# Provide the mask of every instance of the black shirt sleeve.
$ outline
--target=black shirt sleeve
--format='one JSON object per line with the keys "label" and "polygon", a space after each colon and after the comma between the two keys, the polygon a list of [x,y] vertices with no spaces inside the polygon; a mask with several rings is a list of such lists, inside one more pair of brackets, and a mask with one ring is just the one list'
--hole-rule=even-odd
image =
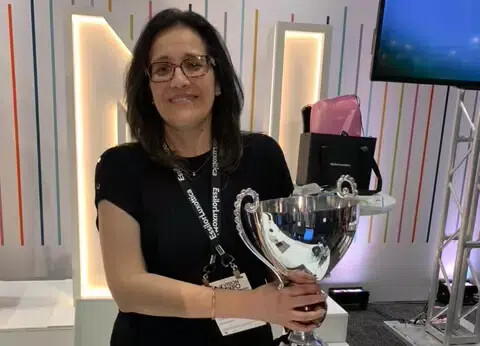
{"label": "black shirt sleeve", "polygon": [[141,153],[138,148],[126,145],[122,145],[108,150],[102,154],[97,164],[95,172],[95,202],[96,208],[101,200],[107,200],[126,212],[140,223],[141,207],[141,191],[142,169],[144,165]]}
{"label": "black shirt sleeve", "polygon": [[275,199],[278,198],[289,197],[293,191],[294,188],[289,170],[282,150],[278,143],[272,138],[266,135],[256,135],[252,142],[252,150],[254,150],[256,159],[253,164],[258,166],[256,170],[260,177],[259,188],[261,200]]}

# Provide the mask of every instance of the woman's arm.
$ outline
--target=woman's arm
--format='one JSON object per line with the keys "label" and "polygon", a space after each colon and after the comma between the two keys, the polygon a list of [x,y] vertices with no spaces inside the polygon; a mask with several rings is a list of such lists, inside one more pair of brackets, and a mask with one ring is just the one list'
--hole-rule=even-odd
{"label": "woman's arm", "polygon": [[[108,284],[112,294],[120,310],[124,312],[133,312],[147,315],[186,318],[211,318],[213,309],[212,288],[183,282],[147,272],[141,251],[139,226],[136,220],[123,210],[107,200],[100,200],[98,207],[100,238],[105,271]],[[215,309],[215,318],[242,318],[276,323],[291,329],[301,331],[312,331],[316,326],[313,321],[326,314],[323,309],[307,312],[297,310],[297,308],[325,301],[325,296],[319,294],[319,289],[314,280],[310,284],[296,285],[280,290],[274,285],[267,284],[251,291],[216,290]]]}
{"label": "woman's arm", "polygon": [[[212,289],[207,287],[188,283],[146,272],[144,260],[141,251],[139,227],[137,221],[127,213],[112,203],[103,199],[98,206],[100,238],[106,276],[109,288],[120,310],[124,312],[132,312],[155,316],[163,316],[189,318],[210,318],[212,313]],[[256,318],[254,308],[255,306],[251,292],[238,291],[216,290],[216,296],[215,313],[216,317],[229,318]]]}

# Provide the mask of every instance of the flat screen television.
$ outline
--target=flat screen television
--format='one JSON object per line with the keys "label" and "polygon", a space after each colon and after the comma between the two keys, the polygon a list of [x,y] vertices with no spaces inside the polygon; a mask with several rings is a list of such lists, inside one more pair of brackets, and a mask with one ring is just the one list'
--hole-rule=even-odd
{"label": "flat screen television", "polygon": [[371,75],[372,81],[384,81],[427,84],[439,84],[457,86],[464,88],[480,89],[480,0],[380,0],[376,32],[374,54]]}

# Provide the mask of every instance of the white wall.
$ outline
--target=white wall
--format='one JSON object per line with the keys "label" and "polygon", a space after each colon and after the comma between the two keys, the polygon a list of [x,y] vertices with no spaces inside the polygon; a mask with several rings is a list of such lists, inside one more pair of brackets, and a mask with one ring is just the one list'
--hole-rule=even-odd
{"label": "white wall", "polygon": [[[397,208],[388,216],[379,216],[362,220],[356,240],[345,258],[333,272],[328,284],[359,284],[371,289],[374,299],[421,299],[427,296],[435,248],[439,211],[445,171],[444,154],[441,162],[429,242],[426,241],[429,221],[447,87],[435,87],[429,127],[427,123],[431,86],[420,86],[416,116],[412,129],[416,85],[406,85],[400,123],[398,123],[401,85],[390,83],[384,104],[385,83],[373,83],[371,95],[369,76],[373,30],[376,24],[377,0],[280,0],[244,1],[245,12],[242,17],[242,0],[175,0],[153,0],[153,13],[171,6],[187,9],[191,2],[194,11],[203,14],[208,4],[207,18],[224,34],[224,13],[228,14],[227,45],[245,88],[245,106],[242,124],[245,130],[249,127],[252,81],[256,83],[254,118],[254,130],[267,132],[270,97],[272,63],[270,59],[268,37],[277,21],[289,21],[293,12],[296,22],[325,24],[328,15],[334,28],[330,73],[329,97],[338,94],[340,69],[342,73],[340,94],[355,93],[360,32],[363,26],[363,36],[357,92],[361,99],[364,124],[369,135],[379,137],[383,127],[380,155],[380,166],[384,179],[384,190],[388,194],[393,176],[391,194],[398,199]],[[80,14],[94,7],[97,12],[102,13],[130,49],[148,17],[149,0],[128,1],[111,0],[112,11],[108,11],[108,0],[89,0],[35,1],[36,60],[33,56],[30,0],[8,0],[1,4],[0,45],[0,114],[0,181],[4,245],[0,247],[0,281],[32,278],[57,279],[71,277],[70,240],[72,236],[71,226],[65,221],[72,211],[68,203],[70,198],[66,181],[68,157],[67,152],[64,41],[69,32],[64,30],[66,15],[73,9]],[[24,247],[19,242],[19,217],[11,66],[7,3],[11,3],[18,114],[22,206],[25,241]],[[256,77],[252,77],[254,17],[256,8],[259,12],[258,50]],[[41,152],[38,156],[33,68],[34,60],[38,68],[38,109]],[[45,243],[41,244],[38,159],[42,162],[41,180]],[[456,91],[451,89],[445,133],[450,133]],[[53,71],[55,75],[58,131],[58,152],[55,148]],[[474,109],[475,92],[468,92],[467,108]],[[341,68],[344,15],[347,6],[343,60]],[[402,203],[404,207],[400,241],[397,243]],[[452,230],[456,221],[456,213],[452,212],[448,223]],[[130,15],[133,15],[133,40],[130,36]],[[52,43],[54,47],[55,69],[52,68]],[[49,7],[52,2],[53,16],[51,21]],[[415,228],[416,235],[414,243],[411,236]],[[245,30],[242,46],[242,22]],[[52,42],[50,30],[52,24],[54,37]],[[56,168],[56,151],[58,155],[58,172]],[[58,209],[61,223],[56,222]],[[407,175],[408,179],[404,196],[404,188]],[[62,240],[59,245],[58,229]],[[421,171],[424,181],[420,184]],[[427,129],[429,133],[425,148]],[[461,186],[461,178],[456,183]]]}

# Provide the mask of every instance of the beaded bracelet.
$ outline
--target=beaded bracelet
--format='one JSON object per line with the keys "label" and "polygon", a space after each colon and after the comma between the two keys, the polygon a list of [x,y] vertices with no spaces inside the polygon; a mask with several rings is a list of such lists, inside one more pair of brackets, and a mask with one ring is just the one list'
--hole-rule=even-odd
{"label": "beaded bracelet", "polygon": [[211,319],[213,320],[215,319],[216,311],[216,292],[215,287],[212,287],[212,294],[211,311]]}

